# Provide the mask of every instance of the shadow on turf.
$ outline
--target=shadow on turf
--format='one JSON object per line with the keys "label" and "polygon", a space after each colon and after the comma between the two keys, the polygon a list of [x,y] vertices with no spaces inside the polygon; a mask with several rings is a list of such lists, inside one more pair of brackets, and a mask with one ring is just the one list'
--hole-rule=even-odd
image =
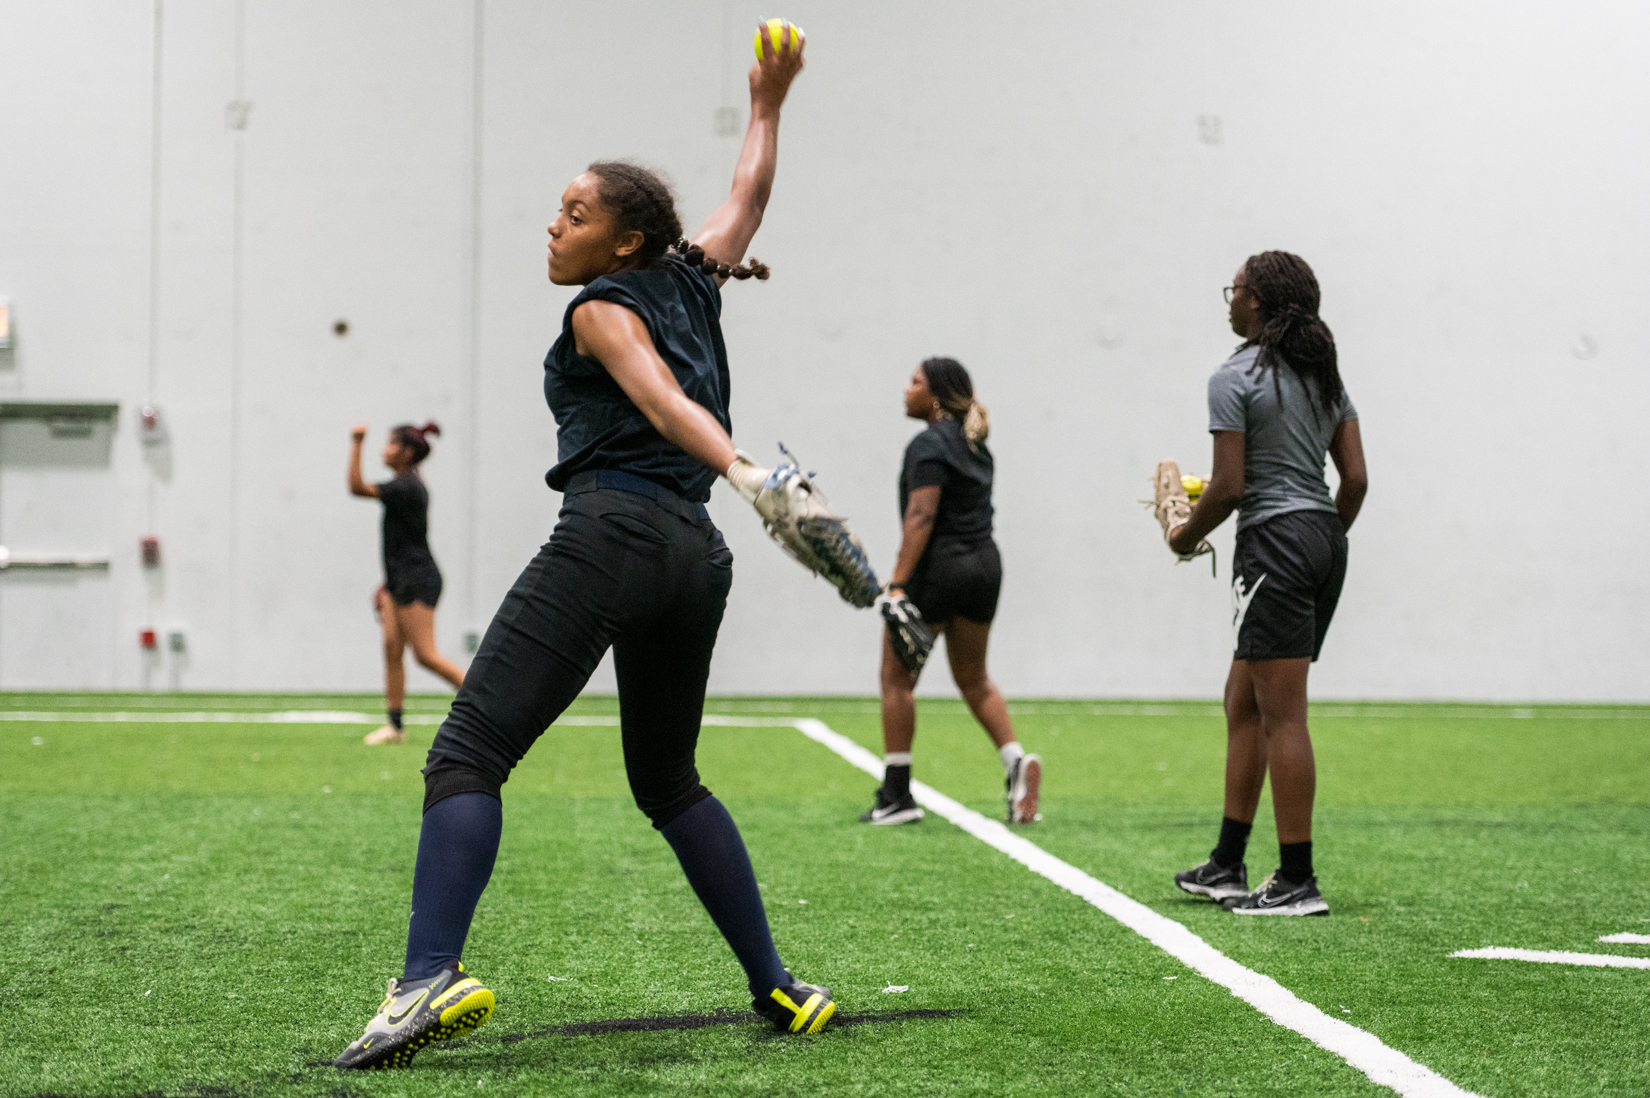
{"label": "shadow on turf", "polygon": [[[508,1044],[550,1036],[598,1036],[616,1033],[688,1031],[720,1026],[743,1026],[758,1022],[769,1024],[752,1012],[719,1011],[708,1013],[638,1017],[571,1023],[522,1032],[505,1034],[496,1038],[497,1043]],[[913,1009],[887,1012],[836,1012],[830,1023],[830,1029],[915,1020],[947,1019],[969,1013],[964,1009]],[[442,1051],[473,1048],[485,1042],[481,1039],[472,1038],[443,1044]],[[306,1062],[307,1067],[330,1066],[330,1059]],[[772,1036],[778,1038],[786,1036],[774,1030]]]}
{"label": "shadow on turf", "polygon": [[[626,1032],[683,1031],[719,1026],[744,1025],[763,1020],[751,1012],[720,1011],[711,1013],[643,1017],[572,1023],[519,1033],[506,1034],[497,1039],[502,1043],[512,1043],[547,1036],[590,1036]],[[951,1018],[967,1012],[960,1009],[915,1009],[902,1011],[853,1013],[839,1012],[833,1016],[829,1028],[833,1029],[864,1024],[878,1024],[898,1021]]]}

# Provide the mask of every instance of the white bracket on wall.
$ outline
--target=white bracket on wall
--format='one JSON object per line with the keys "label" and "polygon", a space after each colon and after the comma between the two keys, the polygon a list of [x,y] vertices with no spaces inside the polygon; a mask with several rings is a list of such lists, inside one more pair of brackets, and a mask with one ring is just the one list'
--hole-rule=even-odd
{"label": "white bracket on wall", "polygon": [[53,401],[12,400],[0,402],[0,420],[37,420],[46,422],[53,438],[91,438],[98,421],[112,421],[119,412],[119,402],[101,401]]}
{"label": "white bracket on wall", "polygon": [[13,554],[5,546],[0,546],[0,571],[16,569],[37,570],[67,570],[71,571],[94,570],[108,570],[110,563],[108,556],[65,554],[55,555],[33,554]]}

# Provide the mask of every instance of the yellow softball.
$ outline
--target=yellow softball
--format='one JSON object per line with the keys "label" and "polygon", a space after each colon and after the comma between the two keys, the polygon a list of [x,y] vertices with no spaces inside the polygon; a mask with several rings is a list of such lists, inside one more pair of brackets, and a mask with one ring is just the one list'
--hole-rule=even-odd
{"label": "yellow softball", "polygon": [[1197,500],[1202,493],[1205,485],[1204,479],[1191,475],[1182,475],[1181,479],[1182,485],[1189,499],[1193,501]]}
{"label": "yellow softball", "polygon": [[[764,57],[763,44],[764,35],[769,38],[772,51],[774,55],[786,50],[796,50],[800,43],[801,29],[783,19],[775,18],[766,21],[755,34],[754,43],[755,54],[759,60]],[[784,41],[782,31],[788,25],[791,30],[789,41]]]}

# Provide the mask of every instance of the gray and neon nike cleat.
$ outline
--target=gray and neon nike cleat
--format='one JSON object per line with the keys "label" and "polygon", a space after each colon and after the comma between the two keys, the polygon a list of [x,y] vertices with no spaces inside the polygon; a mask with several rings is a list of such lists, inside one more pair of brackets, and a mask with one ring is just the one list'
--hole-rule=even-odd
{"label": "gray and neon nike cleat", "polygon": [[461,963],[457,963],[434,977],[418,980],[389,979],[385,998],[361,1037],[349,1045],[332,1064],[343,1069],[388,1069],[408,1066],[418,1051],[433,1041],[444,1040],[470,1032],[487,1021],[496,1004],[493,992],[465,973]]}

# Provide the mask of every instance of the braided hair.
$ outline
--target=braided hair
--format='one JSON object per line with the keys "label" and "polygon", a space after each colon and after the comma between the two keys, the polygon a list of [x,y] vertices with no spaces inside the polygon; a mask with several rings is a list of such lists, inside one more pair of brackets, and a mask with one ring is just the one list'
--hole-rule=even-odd
{"label": "braided hair", "polygon": [[1297,255],[1281,251],[1268,251],[1248,257],[1243,267],[1248,289],[1259,304],[1262,324],[1241,347],[1260,347],[1253,369],[1258,372],[1272,369],[1275,389],[1281,405],[1281,385],[1277,372],[1280,363],[1289,367],[1315,398],[1314,417],[1322,413],[1333,421],[1342,405],[1343,391],[1333,333],[1319,316],[1320,287],[1310,266]]}
{"label": "braided hair", "polygon": [[670,183],[658,173],[629,161],[612,160],[592,162],[587,170],[598,178],[598,193],[601,204],[613,217],[615,235],[633,231],[642,233],[643,242],[634,254],[635,266],[644,268],[654,265],[671,249],[708,275],[745,280],[754,277],[764,281],[769,275],[769,268],[754,259],[742,266],[730,265],[706,256],[702,248],[685,240]]}
{"label": "braided hair", "polygon": [[438,424],[432,420],[427,422],[421,427],[410,424],[399,425],[391,430],[391,438],[401,446],[410,450],[412,455],[412,463],[415,467],[429,456],[431,449],[427,436],[438,436],[442,433]]}
{"label": "braided hair", "polygon": [[978,444],[989,436],[989,417],[987,409],[975,399],[971,378],[967,371],[957,360],[947,357],[931,357],[921,362],[921,369],[928,387],[944,415],[962,419],[964,435],[971,448],[977,449]]}

